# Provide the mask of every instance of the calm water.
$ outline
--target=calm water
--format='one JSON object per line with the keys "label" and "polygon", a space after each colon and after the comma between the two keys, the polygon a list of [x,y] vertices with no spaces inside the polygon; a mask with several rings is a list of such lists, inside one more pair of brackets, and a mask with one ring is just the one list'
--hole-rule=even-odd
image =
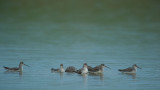
{"label": "calm water", "polygon": [[[160,30],[159,32],[160,25],[160,14],[159,12],[160,8],[158,0],[146,1],[148,0],[134,1],[122,1],[106,0],[102,1],[86,0],[74,1],[76,0],[64,1],[49,1],[51,0],[24,1],[18,0],[9,2],[1,0],[0,3],[0,71],[0,90],[45,90],[59,90],[57,89],[66,90],[74,89],[79,90],[120,90],[160,90]],[[104,63],[112,69],[105,68],[104,74],[99,76],[89,75],[84,76],[73,73],[66,73],[62,74],[58,73],[54,73],[49,70],[52,68],[59,68],[60,63],[64,64],[65,68],[69,66],[74,66],[78,69],[82,67],[83,63],[87,63],[91,66],[95,66]],[[24,61],[25,64],[30,65],[30,67],[24,67],[23,73],[13,72],[5,72],[2,66],[8,66],[13,67],[18,66],[20,61]],[[136,64],[143,69],[138,69],[138,70],[136,75],[132,75],[122,74],[116,70],[129,67],[133,64]]]}

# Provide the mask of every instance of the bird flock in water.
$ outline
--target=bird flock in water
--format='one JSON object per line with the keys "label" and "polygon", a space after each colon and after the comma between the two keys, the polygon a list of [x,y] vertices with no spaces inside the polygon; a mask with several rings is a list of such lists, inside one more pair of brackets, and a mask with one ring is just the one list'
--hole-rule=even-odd
{"label": "bird flock in water", "polygon": [[[89,74],[87,73],[94,74],[102,74],[104,71],[105,66],[106,68],[110,68],[104,64],[99,65],[94,67],[88,66],[87,63],[84,63],[82,68],[81,69],[77,69],[73,66],[70,66],[65,69],[64,70],[63,64],[60,64],[60,68],[56,69],[55,68],[51,68],[51,71],[54,72],[64,73],[65,72],[72,72],[80,74]],[[140,67],[135,64],[133,64],[132,67],[129,67],[125,69],[119,69],[117,70],[123,73],[124,73],[133,74],[131,73],[135,74],[137,70],[137,68],[142,69]],[[11,67],[13,68],[9,67],[5,67],[4,65],[4,69],[8,70],[6,71],[18,72],[22,72],[23,70],[23,65],[30,67],[29,65],[24,64],[24,62],[20,62],[19,65],[19,67]]]}

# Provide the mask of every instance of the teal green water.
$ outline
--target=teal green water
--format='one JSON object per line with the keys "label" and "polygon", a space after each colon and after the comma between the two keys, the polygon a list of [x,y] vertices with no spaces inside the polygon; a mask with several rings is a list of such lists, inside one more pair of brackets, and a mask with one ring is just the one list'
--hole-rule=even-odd
{"label": "teal green water", "polygon": [[[14,90],[45,90],[43,89],[52,90],[64,89],[67,90],[73,89],[80,90],[107,90],[105,89],[114,90],[159,90],[160,88],[160,37],[160,11],[159,0],[140,0],[142,1],[134,0],[65,0],[34,0],[36,1],[28,0],[21,0],[11,1],[1,0],[0,3],[0,71],[0,89],[5,90],[13,89]],[[63,73],[65,74],[53,73],[49,70],[52,68],[58,68],[61,63],[65,65],[63,67],[74,66],[77,68],[81,68],[84,62],[91,66],[95,66],[104,63],[112,69],[105,68],[104,74],[100,76],[90,75],[84,76],[73,73]],[[24,63],[32,67],[25,67],[23,73],[13,72],[5,72],[2,66],[8,66],[13,67],[18,66],[20,61],[24,61]],[[129,67],[133,64],[136,64],[142,68],[138,70],[136,75],[132,75],[122,74],[116,70]]]}

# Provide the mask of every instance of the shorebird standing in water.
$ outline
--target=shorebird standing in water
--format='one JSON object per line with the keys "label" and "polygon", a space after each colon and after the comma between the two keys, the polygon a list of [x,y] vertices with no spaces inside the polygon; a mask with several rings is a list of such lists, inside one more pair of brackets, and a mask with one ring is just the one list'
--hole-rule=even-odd
{"label": "shorebird standing in water", "polygon": [[8,71],[13,71],[22,72],[23,70],[23,65],[30,67],[27,65],[23,63],[25,62],[20,62],[19,65],[19,67],[12,67],[14,68],[6,67],[4,65],[4,69],[6,69]]}
{"label": "shorebird standing in water", "polygon": [[84,63],[82,68],[76,71],[76,73],[81,74],[87,74],[88,72],[88,70],[87,63]]}
{"label": "shorebird standing in water", "polygon": [[51,71],[60,72],[61,73],[65,72],[64,67],[63,69],[63,64],[60,64],[60,68],[58,69],[51,68]]}
{"label": "shorebird standing in water", "polygon": [[122,72],[123,73],[136,73],[137,69],[137,68],[142,69],[135,64],[133,64],[132,67],[129,67],[125,69],[119,69],[118,71]]}
{"label": "shorebird standing in water", "polygon": [[109,67],[103,64],[102,64],[100,65],[99,65],[93,68],[89,69],[89,73],[94,74],[100,74],[104,72],[104,68],[106,67],[109,68]]}

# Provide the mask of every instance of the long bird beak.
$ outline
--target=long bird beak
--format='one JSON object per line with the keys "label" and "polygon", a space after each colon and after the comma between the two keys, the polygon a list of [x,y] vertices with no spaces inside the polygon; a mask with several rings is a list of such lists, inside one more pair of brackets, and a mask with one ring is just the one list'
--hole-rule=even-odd
{"label": "long bird beak", "polygon": [[110,67],[106,66],[104,67],[111,69]]}
{"label": "long bird beak", "polygon": [[24,64],[25,66],[30,67],[29,65]]}
{"label": "long bird beak", "polygon": [[141,68],[137,66],[137,68],[141,69],[143,68]]}

